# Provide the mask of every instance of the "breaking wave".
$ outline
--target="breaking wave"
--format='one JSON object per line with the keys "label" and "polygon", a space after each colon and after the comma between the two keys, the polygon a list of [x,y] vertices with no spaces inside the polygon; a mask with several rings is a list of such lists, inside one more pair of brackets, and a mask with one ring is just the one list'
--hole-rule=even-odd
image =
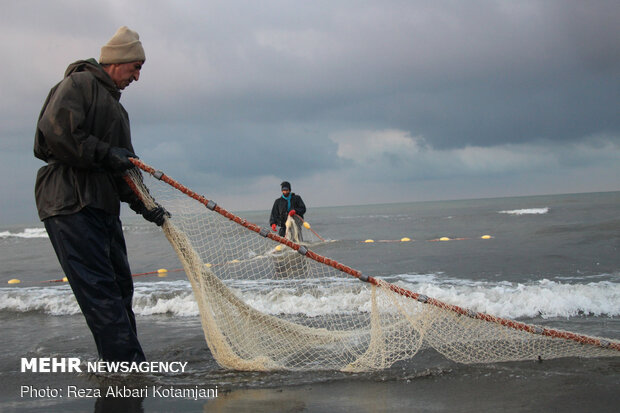
{"label": "breaking wave", "polygon": [[[497,316],[516,319],[523,317],[571,317],[580,315],[599,316],[620,316],[620,283],[601,281],[584,284],[571,284],[544,279],[526,284],[505,282],[496,283],[467,280],[446,280],[434,274],[420,275],[401,274],[390,277],[392,282],[411,290],[448,303]],[[236,293],[258,310],[270,314],[293,314],[312,317],[335,313],[347,313],[368,312],[369,292],[368,288],[360,288],[352,292],[348,289],[333,288],[321,290],[320,294],[300,293],[299,289],[278,281],[231,285]],[[134,312],[141,316],[164,315],[179,317],[195,317],[200,315],[188,280],[135,283]],[[0,288],[0,312],[41,312],[57,316],[80,314],[80,310],[68,285],[57,286]]]}
{"label": "breaking wave", "polygon": [[550,211],[548,207],[543,207],[545,208],[536,208],[522,209],[510,210],[498,211],[498,213],[513,215],[533,215],[546,214]]}

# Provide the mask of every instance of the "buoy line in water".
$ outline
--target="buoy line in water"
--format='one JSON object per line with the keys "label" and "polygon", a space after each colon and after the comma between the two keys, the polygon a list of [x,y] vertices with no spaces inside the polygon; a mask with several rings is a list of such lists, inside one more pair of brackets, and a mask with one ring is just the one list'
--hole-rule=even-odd
{"label": "buoy line in water", "polygon": [[[132,277],[136,277],[148,275],[156,275],[161,278],[166,277],[168,273],[185,271],[183,268],[170,270],[162,268],[152,271],[132,274]],[[367,239],[361,242],[369,244],[376,243],[386,243],[409,242],[414,242],[415,240],[408,237],[404,237],[400,239],[390,240],[381,240]],[[424,241],[431,242],[459,241],[462,240],[470,240],[473,238],[459,237],[441,237],[434,239],[426,240]],[[67,276],[62,278],[29,283],[29,284],[52,283],[61,283],[68,282]],[[212,264],[208,263],[204,265],[209,268],[213,266],[220,266],[230,264],[234,264],[242,262],[242,260],[235,259],[226,263],[218,264]],[[20,279],[13,278],[8,280],[6,284],[13,285],[22,284]],[[492,235],[483,235],[479,237],[486,240],[494,238]],[[283,248],[280,244],[274,250],[274,252],[282,252]]]}
{"label": "buoy line in water", "polygon": [[[400,239],[390,240],[381,240],[367,239],[361,242],[366,243],[373,243],[378,242],[385,243],[408,242],[416,241],[408,237],[404,237]],[[470,240],[474,238],[462,237],[452,237],[454,238],[446,237],[441,237],[434,239],[426,240],[424,241],[433,242],[458,241],[465,240]],[[483,235],[479,238],[484,240],[495,238],[490,235]]]}

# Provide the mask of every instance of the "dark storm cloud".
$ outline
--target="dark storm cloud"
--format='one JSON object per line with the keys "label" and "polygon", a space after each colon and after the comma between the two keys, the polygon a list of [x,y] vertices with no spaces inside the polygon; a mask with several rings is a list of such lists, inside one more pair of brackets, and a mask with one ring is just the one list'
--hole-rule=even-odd
{"label": "dark storm cloud", "polygon": [[[183,32],[204,38],[205,43],[193,42],[196,49],[186,46],[191,57],[175,61],[188,68],[172,65],[162,70],[175,86],[164,92],[183,96],[187,119],[202,118],[206,125],[221,122],[310,122],[401,129],[424,135],[429,143],[444,148],[503,143],[520,143],[542,139],[564,141],[599,133],[617,134],[620,124],[616,114],[619,46],[613,16],[618,16],[618,5],[603,2],[599,8],[570,2],[439,2],[432,5],[409,2],[368,3],[354,8],[345,3],[326,4],[323,11],[299,10],[309,18],[301,19],[284,6],[275,14],[253,10],[225,30],[220,23],[191,25],[196,31],[183,31],[181,40],[192,41]],[[161,113],[156,108],[146,105],[149,113]],[[226,14],[227,10],[214,10],[215,14]]]}
{"label": "dark storm cloud", "polygon": [[[619,189],[610,177],[618,175],[620,120],[617,109],[620,78],[620,3],[613,1],[418,1],[216,2],[118,1],[86,2],[66,0],[61,2],[4,2],[0,7],[3,66],[0,86],[1,175],[21,178],[2,183],[25,205],[32,205],[30,182],[39,163],[30,159],[36,117],[46,94],[72,60],[98,56],[100,47],[121,24],[139,31],[148,57],[139,82],[124,91],[122,101],[130,114],[134,144],[142,158],[177,174],[184,182],[207,186],[235,202],[268,206],[278,182],[285,177],[302,183],[317,203],[375,202],[385,195],[401,194],[401,200],[502,194],[508,183],[498,178],[516,175],[539,177],[540,187],[514,186],[515,194],[557,190],[565,176],[583,176],[574,190]],[[338,189],[347,200],[333,198]],[[596,184],[587,185],[589,173]]]}

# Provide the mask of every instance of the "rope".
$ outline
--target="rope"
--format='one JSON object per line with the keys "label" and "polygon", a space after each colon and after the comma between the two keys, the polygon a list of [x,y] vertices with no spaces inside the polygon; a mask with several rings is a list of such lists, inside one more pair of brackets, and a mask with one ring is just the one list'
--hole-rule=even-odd
{"label": "rope", "polygon": [[[336,261],[320,255],[300,245],[269,231],[262,231],[261,227],[245,220],[231,213],[203,196],[198,194],[161,172],[135,158],[130,158],[131,162],[137,167],[164,182],[230,220],[248,229],[301,253],[310,259],[333,268],[376,286],[383,286],[400,295],[443,309],[448,310],[463,316],[498,324],[515,330],[578,342],[578,343],[613,349],[620,351],[620,342],[610,342],[587,336],[569,332],[539,327],[474,311],[440,301],[408,290],[390,283],[382,281],[370,276],[365,276],[359,271]],[[139,192],[127,174],[124,179],[137,194]]]}
{"label": "rope", "polygon": [[303,218],[296,214],[296,215],[293,216],[298,219],[304,227],[308,229],[318,238],[323,242],[325,242],[325,239],[320,236],[316,231],[314,231],[308,222],[303,219]]}

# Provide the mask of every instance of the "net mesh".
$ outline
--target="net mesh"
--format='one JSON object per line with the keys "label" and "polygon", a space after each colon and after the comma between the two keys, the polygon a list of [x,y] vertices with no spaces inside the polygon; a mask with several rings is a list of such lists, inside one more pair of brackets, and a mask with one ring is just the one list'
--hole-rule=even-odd
{"label": "net mesh", "polygon": [[[159,202],[173,215],[163,225],[163,231],[178,255],[190,282],[197,302],[206,341],[216,361],[225,368],[244,370],[263,370],[288,369],[292,370],[333,369],[345,371],[368,371],[388,368],[397,361],[413,358],[420,349],[430,347],[452,360],[464,363],[477,363],[563,357],[599,357],[620,355],[620,342],[553,330],[549,330],[467,311],[402,289],[372,277],[370,282],[362,282],[341,270],[303,255],[274,235],[246,228],[244,219],[221,213],[204,199],[164,175],[168,183],[134,169],[128,176],[149,209]],[[274,309],[269,305],[283,293],[294,298],[292,306],[304,306],[302,311]],[[338,291],[338,301],[344,304],[341,312],[333,301],[334,291]],[[322,311],[321,302],[331,298],[328,310]],[[152,168],[136,161],[146,171],[153,173]],[[291,231],[300,227],[288,224]]]}

